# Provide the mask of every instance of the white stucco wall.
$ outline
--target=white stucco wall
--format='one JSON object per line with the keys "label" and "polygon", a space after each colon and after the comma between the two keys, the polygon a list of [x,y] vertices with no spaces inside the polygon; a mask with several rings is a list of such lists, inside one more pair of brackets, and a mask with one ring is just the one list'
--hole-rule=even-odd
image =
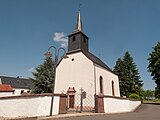
{"label": "white stucco wall", "polygon": [[[15,98],[1,99],[0,97],[0,117],[25,117],[42,116],[47,116],[51,113],[50,112],[51,96],[39,96],[35,97],[19,97]],[[60,97],[59,96],[55,96],[54,98],[54,102],[53,107],[54,107],[53,111],[53,115],[57,115],[59,112],[59,101]]]}
{"label": "white stucco wall", "polygon": [[13,88],[14,92],[10,91],[12,92],[0,92],[0,97],[5,96],[14,96],[21,95],[21,92],[22,90],[27,93],[27,91],[30,89],[23,89],[17,88]]}
{"label": "white stucco wall", "polygon": [[30,89],[17,88],[13,88],[14,91],[15,89],[14,94],[15,95],[21,95],[21,94],[22,89],[25,93],[26,92]]}
{"label": "white stucco wall", "polygon": [[115,96],[119,97],[120,96],[119,85],[119,81],[118,76],[107,70],[98,65],[95,64],[96,78],[96,87],[97,91],[96,89],[97,93],[95,94],[100,94],[100,76],[102,76],[103,80],[103,93],[104,95],[108,95],[112,96],[113,95],[112,92],[112,81],[114,81],[114,90]]}
{"label": "white stucco wall", "polygon": [[0,92],[0,97],[7,96],[13,96],[14,94],[14,92],[10,91],[12,92]]}
{"label": "white stucco wall", "polygon": [[130,112],[135,110],[141,103],[141,101],[132,101],[127,99],[123,99],[109,98],[104,98],[104,109],[105,113],[117,113]]}
{"label": "white stucco wall", "polygon": [[[67,59],[63,59],[60,63],[57,68],[56,74],[55,89],[55,93],[59,93],[64,92],[66,93],[69,87],[75,87],[75,89],[78,93],[80,90],[80,88],[82,88],[88,93],[94,95],[96,91],[97,96],[100,92],[100,86],[99,77],[102,76],[103,78],[103,94],[106,95],[112,95],[112,81],[114,81],[114,86],[115,96],[120,96],[118,76],[107,70],[96,64],[95,64],[89,59],[81,52],[76,52],[78,53],[69,54]],[[75,59],[74,60],[74,61],[71,60]]]}
{"label": "white stucco wall", "polygon": [[66,93],[69,87],[75,87],[76,92],[79,93],[81,88],[83,88],[86,92],[90,94],[94,94],[95,93],[94,84],[94,71],[93,62],[88,59],[82,52],[77,52],[79,53],[69,54],[68,57],[70,58],[64,59],[63,59],[59,65],[58,65],[56,73],[55,89],[55,93],[59,93],[64,92]]}

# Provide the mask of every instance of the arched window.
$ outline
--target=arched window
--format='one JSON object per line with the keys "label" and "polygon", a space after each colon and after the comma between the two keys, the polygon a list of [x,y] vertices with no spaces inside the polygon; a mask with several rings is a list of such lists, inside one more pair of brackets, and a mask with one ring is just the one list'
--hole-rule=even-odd
{"label": "arched window", "polygon": [[100,83],[100,93],[103,94],[103,79],[101,75],[99,79]]}
{"label": "arched window", "polygon": [[112,81],[112,95],[114,96],[115,95],[114,88],[114,81]]}

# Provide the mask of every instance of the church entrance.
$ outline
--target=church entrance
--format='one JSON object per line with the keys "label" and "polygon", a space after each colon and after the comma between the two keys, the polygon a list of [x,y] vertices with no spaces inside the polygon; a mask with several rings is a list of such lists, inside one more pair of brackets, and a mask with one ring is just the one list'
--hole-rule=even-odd
{"label": "church entrance", "polygon": [[69,87],[68,91],[67,92],[68,97],[67,98],[67,112],[95,112],[95,99],[94,95],[89,94],[87,93],[81,88],[79,92],[75,92],[77,91],[73,88],[75,87]]}
{"label": "church entrance", "polygon": [[69,95],[69,108],[74,108],[75,95]]}
{"label": "church entrance", "polygon": [[67,107],[68,111],[74,110],[75,101],[75,97],[76,91],[74,87],[69,87],[67,93]]}

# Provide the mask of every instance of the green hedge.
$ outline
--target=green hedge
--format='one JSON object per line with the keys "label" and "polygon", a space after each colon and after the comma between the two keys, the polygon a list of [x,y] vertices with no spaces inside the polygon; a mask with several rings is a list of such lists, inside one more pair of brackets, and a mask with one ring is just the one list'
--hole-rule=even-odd
{"label": "green hedge", "polygon": [[142,98],[140,96],[134,93],[132,94],[131,95],[130,93],[129,98],[140,100]]}

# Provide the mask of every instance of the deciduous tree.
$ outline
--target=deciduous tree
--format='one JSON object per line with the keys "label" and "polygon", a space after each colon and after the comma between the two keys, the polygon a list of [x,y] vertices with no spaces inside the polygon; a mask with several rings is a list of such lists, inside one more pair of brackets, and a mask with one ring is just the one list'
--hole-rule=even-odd
{"label": "deciduous tree", "polygon": [[154,97],[155,91],[151,90],[143,90],[143,98],[147,100],[155,98]]}

